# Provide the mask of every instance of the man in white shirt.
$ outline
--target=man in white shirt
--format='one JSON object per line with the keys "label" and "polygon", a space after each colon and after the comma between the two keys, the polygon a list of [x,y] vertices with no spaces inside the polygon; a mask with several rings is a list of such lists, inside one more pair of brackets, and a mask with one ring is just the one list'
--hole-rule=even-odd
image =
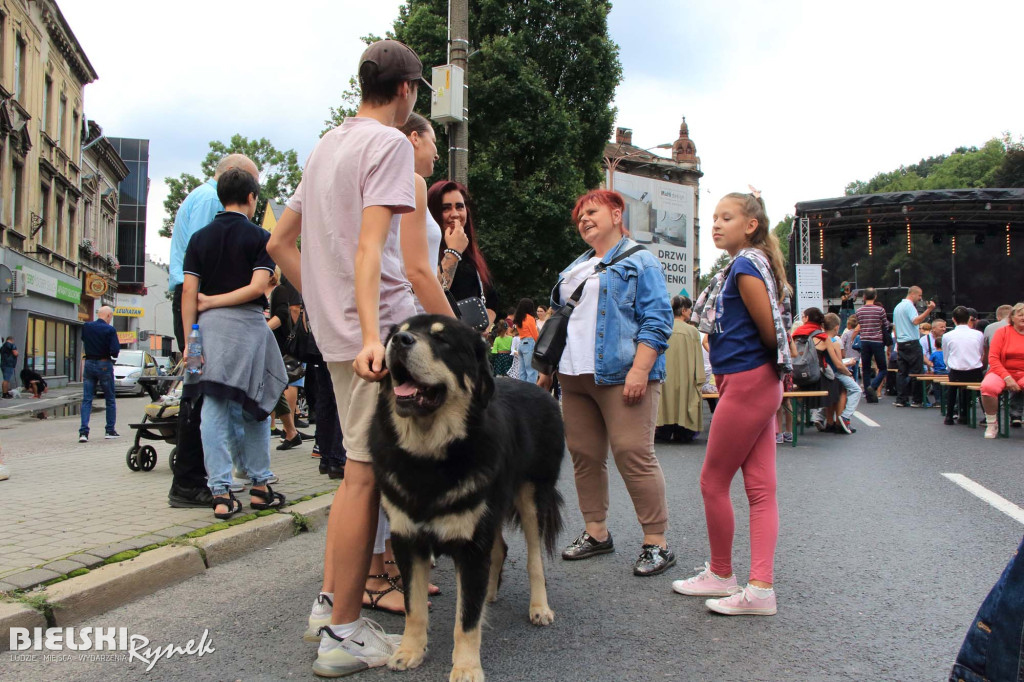
{"label": "man in white shirt", "polygon": [[[949,382],[981,382],[984,374],[984,335],[969,325],[970,313],[966,307],[958,306],[952,313],[956,327],[943,335],[943,349],[946,363],[949,370]],[[947,411],[944,424],[950,425],[954,423],[953,414],[957,405],[961,424],[968,424],[967,413],[968,392],[964,388],[950,386],[948,394]],[[959,394],[959,401],[954,400]]]}

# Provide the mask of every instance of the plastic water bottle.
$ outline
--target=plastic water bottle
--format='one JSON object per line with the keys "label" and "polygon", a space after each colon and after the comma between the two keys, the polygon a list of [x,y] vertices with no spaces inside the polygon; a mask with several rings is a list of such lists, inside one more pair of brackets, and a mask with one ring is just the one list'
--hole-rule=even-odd
{"label": "plastic water bottle", "polygon": [[198,380],[202,374],[204,360],[203,355],[202,338],[198,324],[193,324],[192,329],[188,337],[188,345],[187,356],[185,366],[185,380],[190,383]]}

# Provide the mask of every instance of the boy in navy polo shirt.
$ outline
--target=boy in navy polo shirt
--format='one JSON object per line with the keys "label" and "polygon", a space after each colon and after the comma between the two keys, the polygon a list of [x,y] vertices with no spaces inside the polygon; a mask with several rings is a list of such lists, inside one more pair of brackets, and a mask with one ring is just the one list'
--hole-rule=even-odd
{"label": "boy in navy polo shirt", "polygon": [[185,253],[182,316],[186,331],[198,320],[203,340],[204,367],[198,383],[185,385],[184,398],[203,396],[201,431],[205,462],[216,518],[227,519],[243,508],[231,492],[233,458],[238,462],[252,480],[250,506],[256,510],[282,507],[286,498],[270,489],[269,414],[287,382],[283,361],[262,313],[267,302],[264,292],[276,265],[265,251],[269,233],[252,223],[259,191],[258,182],[247,171],[232,169],[223,174],[217,184],[218,196],[225,208],[212,222],[192,236]]}

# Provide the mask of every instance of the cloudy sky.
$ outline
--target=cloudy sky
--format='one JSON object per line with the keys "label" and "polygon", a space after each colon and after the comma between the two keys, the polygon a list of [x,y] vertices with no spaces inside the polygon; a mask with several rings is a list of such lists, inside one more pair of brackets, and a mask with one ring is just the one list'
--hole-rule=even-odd
{"label": "cloudy sky", "polygon": [[[979,145],[1007,131],[1024,134],[1024,91],[1019,86],[1019,31],[1024,22],[1024,3],[1014,0],[859,2],[743,1],[619,0],[610,15],[610,35],[620,46],[625,78],[617,91],[618,125],[634,129],[633,143],[645,148],[674,140],[684,114],[705,173],[700,190],[701,256],[708,264],[718,255],[710,239],[711,215],[718,197],[751,184],[762,189],[772,221],[780,220],[799,201],[842,195],[846,183],[966,145]],[[278,148],[295,148],[303,161],[318,137],[330,106],[336,105],[363,48],[359,35],[385,33],[398,12],[396,0],[293,0],[286,6],[265,0],[152,3],[135,0],[57,0],[101,79],[86,88],[85,113],[113,136],[150,138],[149,254],[166,261],[170,242],[157,237],[166,190],[163,179],[186,171],[196,173],[212,139],[228,140],[233,133],[270,139]]]}

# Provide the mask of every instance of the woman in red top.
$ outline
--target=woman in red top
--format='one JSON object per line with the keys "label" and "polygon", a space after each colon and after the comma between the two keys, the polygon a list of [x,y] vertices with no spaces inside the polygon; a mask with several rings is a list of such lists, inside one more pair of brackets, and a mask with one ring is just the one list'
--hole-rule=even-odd
{"label": "woman in red top", "polygon": [[532,366],[532,359],[538,335],[536,319],[533,314],[537,309],[533,299],[523,298],[518,304],[514,318],[514,325],[518,329],[520,342],[518,353],[520,358],[521,370],[520,378],[531,383],[537,383],[538,373]]}
{"label": "woman in red top", "polygon": [[985,438],[995,438],[998,433],[998,397],[1004,389],[1015,393],[1020,392],[1024,383],[1024,303],[1017,303],[1013,308],[1009,318],[1010,323],[996,332],[991,341],[989,355],[989,370],[981,384],[981,399],[986,415],[986,427]]}

